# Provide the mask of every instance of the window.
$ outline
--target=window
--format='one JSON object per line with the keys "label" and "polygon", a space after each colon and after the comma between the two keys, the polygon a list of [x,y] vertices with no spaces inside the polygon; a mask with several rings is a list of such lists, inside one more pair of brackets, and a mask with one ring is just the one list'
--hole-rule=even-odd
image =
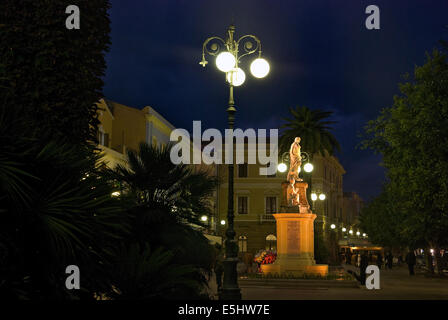
{"label": "window", "polygon": [[268,196],[270,197],[266,197],[266,206],[265,213],[267,214],[271,214],[276,213],[277,209],[276,204],[276,197]]}
{"label": "window", "polygon": [[102,145],[108,147],[109,145],[109,134],[104,132],[101,126],[98,131],[98,141],[99,145]]}
{"label": "window", "polygon": [[242,196],[238,197],[238,213],[241,214],[247,214],[248,212],[248,197],[246,196]]}
{"label": "window", "polygon": [[268,250],[273,251],[271,250],[276,250],[276,242],[277,240],[275,235],[271,234],[270,234],[266,236],[266,250]]}
{"label": "window", "polygon": [[239,178],[243,178],[248,177],[248,165],[246,164],[239,164],[238,167],[238,176]]}
{"label": "window", "polygon": [[240,237],[239,235],[238,242],[239,252],[247,252],[247,236],[241,235]]}

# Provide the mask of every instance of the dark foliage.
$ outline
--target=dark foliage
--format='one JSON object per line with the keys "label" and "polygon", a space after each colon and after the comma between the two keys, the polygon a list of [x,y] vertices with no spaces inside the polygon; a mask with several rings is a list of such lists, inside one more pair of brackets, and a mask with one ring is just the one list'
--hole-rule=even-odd
{"label": "dark foliage", "polygon": [[37,136],[47,134],[60,140],[65,139],[70,143],[81,145],[96,140],[96,132],[98,123],[96,102],[102,98],[103,77],[105,70],[104,54],[110,44],[109,35],[110,29],[107,11],[110,5],[108,0],[85,0],[75,1],[81,12],[80,30],[68,30],[65,25],[65,21],[68,16],[64,9],[74,1],[56,0],[22,1],[12,0],[1,0],[0,5],[0,88],[8,88],[10,95],[10,107],[23,106],[22,117],[35,126]]}
{"label": "dark foliage", "polygon": [[304,106],[302,107],[297,107],[296,109],[290,108],[291,118],[283,119],[287,122],[281,126],[282,128],[286,128],[282,134],[280,141],[280,149],[283,153],[289,151],[289,148],[295,137],[301,137],[301,146],[303,151],[305,151],[311,155],[318,154],[325,156],[326,154],[333,155],[335,151],[340,151],[340,145],[334,136],[331,132],[331,125],[336,122],[327,119],[332,115],[332,111],[312,110]]}
{"label": "dark foliage", "polygon": [[[47,299],[79,298],[84,292],[94,292],[108,287],[108,268],[115,244],[124,235],[126,222],[123,216],[120,202],[110,196],[114,188],[101,176],[101,172],[97,165],[98,157],[93,154],[89,157],[79,150],[82,147],[67,145],[48,136],[35,139],[33,130],[20,116],[23,110],[18,106],[12,108],[9,104],[0,106],[0,142],[2,146],[0,150],[0,209],[2,220],[0,227],[0,295],[4,298]],[[82,292],[70,293],[65,289],[65,268],[72,264],[79,266],[82,271]]]}

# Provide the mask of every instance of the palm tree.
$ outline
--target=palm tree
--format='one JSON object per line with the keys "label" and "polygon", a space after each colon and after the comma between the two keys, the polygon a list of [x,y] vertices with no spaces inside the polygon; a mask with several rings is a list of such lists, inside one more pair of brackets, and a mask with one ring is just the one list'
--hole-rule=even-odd
{"label": "palm tree", "polygon": [[117,255],[117,260],[112,269],[113,288],[105,296],[117,300],[136,300],[161,299],[181,299],[187,297],[190,299],[199,298],[205,293],[200,289],[206,282],[204,277],[199,281],[195,281],[195,267],[175,262],[173,253],[160,247],[155,250],[151,250],[148,245],[142,250],[138,244],[133,244],[128,247],[122,246]]}
{"label": "palm tree", "polygon": [[[110,171],[110,178],[120,182],[125,191],[121,197],[127,201],[135,203],[128,211],[132,228],[131,236],[126,243],[126,248],[131,256],[136,247],[140,248],[140,254],[144,255],[147,247],[156,250],[162,248],[171,252],[173,256],[171,262],[177,266],[170,269],[172,273],[182,275],[181,280],[187,276],[194,282],[197,289],[196,296],[199,296],[206,283],[203,275],[211,272],[214,256],[214,248],[210,245],[208,240],[196,226],[201,226],[200,216],[212,214],[210,198],[218,184],[217,178],[210,176],[206,171],[198,170],[191,166],[182,164],[176,165],[172,163],[170,158],[171,144],[160,148],[146,143],[141,143],[137,151],[131,150],[127,151],[127,166],[121,165]],[[122,277],[117,286],[123,293],[122,299],[132,298],[133,293],[125,289],[133,286],[127,280],[132,278]],[[157,293],[154,286],[141,286],[142,294],[149,297],[162,297],[165,293]],[[152,263],[135,260],[141,268],[149,268]],[[183,271],[193,268],[193,272],[183,275]],[[150,270],[140,271],[146,274],[151,274]],[[190,293],[183,298],[191,297],[194,293]]]}
{"label": "palm tree", "polygon": [[334,113],[330,111],[312,110],[307,107],[303,106],[295,109],[290,108],[290,112],[293,118],[283,118],[287,122],[280,127],[282,128],[286,128],[282,134],[280,141],[280,150],[283,152],[289,151],[289,148],[295,137],[300,136],[302,149],[309,154],[311,158],[315,154],[319,154],[323,156],[327,155],[333,155],[335,151],[340,151],[340,146],[337,140],[331,132],[331,125],[337,122],[328,120],[327,119]]}
{"label": "palm tree", "polygon": [[210,199],[218,184],[217,178],[210,175],[204,170],[199,170],[190,165],[182,164],[175,165],[171,161],[170,154],[172,143],[159,148],[146,143],[139,143],[139,150],[127,150],[127,166],[119,165],[111,172],[111,178],[119,181],[129,192],[129,196],[133,197],[138,204],[148,208],[164,210],[172,213],[180,222],[201,225],[200,217],[204,214],[208,216],[212,214]]}

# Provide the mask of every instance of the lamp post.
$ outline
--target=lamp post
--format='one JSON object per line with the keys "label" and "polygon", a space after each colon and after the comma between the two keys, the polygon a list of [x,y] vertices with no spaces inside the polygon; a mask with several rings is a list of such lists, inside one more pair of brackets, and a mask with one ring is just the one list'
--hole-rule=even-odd
{"label": "lamp post", "polygon": [[[229,86],[229,97],[227,110],[229,129],[233,130],[235,121],[235,115],[236,111],[233,92],[235,87],[243,84],[246,77],[244,72],[238,65],[242,57],[258,52],[258,58],[253,61],[250,66],[250,70],[253,76],[257,78],[264,78],[269,72],[269,65],[267,61],[261,57],[261,42],[255,35],[244,35],[237,40],[234,38],[235,28],[232,24],[227,30],[225,41],[222,37],[213,36],[206,39],[203,44],[202,57],[201,64],[204,68],[208,62],[205,58],[206,54],[216,57],[216,65],[219,70],[225,73],[225,79]],[[223,287],[218,297],[222,300],[241,300],[241,294],[237,279],[238,245],[235,239],[234,222],[234,169],[233,160],[228,166],[228,200],[227,223],[225,246],[226,257],[224,261],[224,276]]]}
{"label": "lamp post", "polygon": [[326,195],[324,193],[320,193],[319,191],[319,196],[317,193],[313,192],[311,194],[311,199],[313,204],[312,208],[314,211],[315,207],[315,202],[318,198],[320,201],[324,201],[326,199]]}
{"label": "lamp post", "polygon": [[[309,157],[308,153],[301,151],[300,153],[301,159],[305,162],[303,166],[304,171],[308,173],[312,172],[314,168],[312,164],[312,163],[309,162]],[[289,162],[289,152],[284,152],[281,157],[282,162],[278,164],[277,169],[281,173],[285,172],[288,168],[288,167],[285,163],[285,162]],[[299,166],[299,174],[301,170]]]}

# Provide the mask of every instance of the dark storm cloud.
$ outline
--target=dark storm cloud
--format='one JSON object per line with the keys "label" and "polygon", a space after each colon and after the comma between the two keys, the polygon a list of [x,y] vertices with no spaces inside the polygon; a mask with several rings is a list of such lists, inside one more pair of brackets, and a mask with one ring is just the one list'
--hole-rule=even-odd
{"label": "dark storm cloud", "polygon": [[[105,95],[110,99],[139,108],[150,104],[176,126],[191,130],[193,120],[203,120],[202,128],[213,127],[224,129],[226,125],[227,90],[223,75],[214,66],[214,59],[208,56],[209,63],[206,69],[200,66],[202,43],[208,36],[217,35],[224,37],[226,28],[232,21],[236,26],[237,35],[252,33],[261,38],[264,56],[271,62],[271,73],[266,79],[258,80],[248,74],[249,58],[242,64],[248,76],[243,86],[235,89],[235,100],[237,107],[237,127],[276,128],[280,126],[282,117],[288,116],[288,109],[297,105],[305,105],[315,109],[334,110],[334,119],[339,122],[334,131],[342,146],[342,151],[338,156],[347,172],[344,178],[344,188],[348,191],[357,191],[366,198],[379,192],[384,171],[378,166],[379,158],[370,152],[354,149],[359,142],[357,135],[367,120],[376,116],[382,107],[390,106],[398,89],[402,74],[413,71],[414,65],[423,63],[425,51],[431,50],[440,38],[447,38],[447,23],[448,1],[355,1],[273,1],[269,0],[243,1],[128,1],[112,0],[112,48],[107,57],[108,68],[105,80]],[[370,31],[365,28],[365,8],[371,4],[379,5],[381,12],[381,30]]]}

